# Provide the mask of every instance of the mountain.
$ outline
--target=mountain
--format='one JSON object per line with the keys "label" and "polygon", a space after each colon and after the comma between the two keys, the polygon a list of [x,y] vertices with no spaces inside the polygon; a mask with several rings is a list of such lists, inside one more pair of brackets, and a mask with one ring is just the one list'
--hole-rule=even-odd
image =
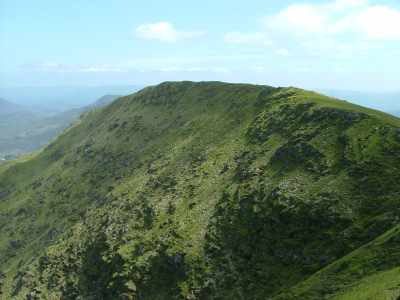
{"label": "mountain", "polygon": [[66,131],[42,151],[31,157],[0,164],[0,288],[3,299],[244,299],[297,300],[332,299],[336,300],[395,299],[400,295],[400,229],[398,223],[400,216],[400,120],[393,116],[301,89],[215,82],[167,82],[119,99],[104,108],[87,113],[77,124]]}
{"label": "mountain", "polygon": [[10,149],[14,149],[19,147],[14,144],[18,142],[16,140],[19,135],[24,129],[29,128],[32,123],[36,122],[38,118],[36,114],[25,108],[21,106],[5,100],[0,98],[0,160],[6,156],[15,154],[14,151],[7,151]]}
{"label": "mountain", "polygon": [[47,144],[72,124],[79,119],[80,115],[90,110],[102,107],[110,103],[120,96],[106,95],[95,102],[91,105],[80,108],[70,110],[50,116],[36,112],[36,114],[19,106],[5,101],[0,102],[0,115],[2,119],[0,122],[0,158],[10,156],[12,157],[37,150]]}
{"label": "mountain", "polygon": [[18,105],[8,101],[0,98],[0,116],[3,117],[15,114],[21,112],[26,112],[23,108]]}

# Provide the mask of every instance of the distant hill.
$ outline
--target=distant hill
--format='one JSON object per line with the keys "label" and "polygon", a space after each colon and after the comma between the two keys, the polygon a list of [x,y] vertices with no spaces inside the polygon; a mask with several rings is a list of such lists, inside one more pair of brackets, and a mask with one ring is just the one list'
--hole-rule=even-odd
{"label": "distant hill", "polygon": [[0,116],[2,117],[15,114],[16,113],[20,112],[25,111],[22,107],[6,100],[0,98]]}
{"label": "distant hill", "polygon": [[0,293],[3,299],[39,299],[242,300],[367,300],[397,300],[400,295],[400,118],[302,89],[216,82],[167,82],[118,99],[107,107],[83,115],[79,123],[67,130],[38,154],[0,165]]}
{"label": "distant hill", "polygon": [[21,106],[6,100],[0,98],[0,160],[7,156],[8,158],[12,157],[19,152],[20,147],[18,145],[19,135],[27,129],[31,127],[33,123],[37,122],[40,118],[39,116],[27,109]]}
{"label": "distant hill", "polygon": [[18,111],[21,110],[20,107],[15,104],[0,98],[0,116],[8,115],[9,114],[13,114]]}
{"label": "distant hill", "polygon": [[127,86],[24,86],[12,87],[0,86],[0,96],[5,99],[11,100],[15,103],[28,108],[33,111],[40,113],[44,111],[48,113],[57,113],[72,109],[91,105],[94,100],[98,99],[104,95],[128,95],[144,87],[137,85],[129,85]]}
{"label": "distant hill", "polygon": [[4,100],[0,101],[0,158],[10,158],[36,150],[44,146],[77,120],[81,114],[90,110],[100,108],[110,103],[120,96],[113,95],[106,95],[95,102],[91,105],[80,108],[68,110],[64,112],[56,114],[52,116],[43,115],[37,112],[33,113],[21,106],[13,104]]}

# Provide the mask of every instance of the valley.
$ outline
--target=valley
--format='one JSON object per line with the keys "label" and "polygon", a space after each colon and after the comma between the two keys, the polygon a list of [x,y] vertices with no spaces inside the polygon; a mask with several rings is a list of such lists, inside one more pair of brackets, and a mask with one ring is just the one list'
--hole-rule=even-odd
{"label": "valley", "polygon": [[20,105],[4,100],[0,100],[0,160],[7,160],[14,159],[21,155],[38,150],[54,139],[67,128],[77,121],[82,114],[90,110],[99,108],[108,104],[120,96],[106,95],[90,105],[78,108],[50,114],[44,111],[40,110],[33,111]]}

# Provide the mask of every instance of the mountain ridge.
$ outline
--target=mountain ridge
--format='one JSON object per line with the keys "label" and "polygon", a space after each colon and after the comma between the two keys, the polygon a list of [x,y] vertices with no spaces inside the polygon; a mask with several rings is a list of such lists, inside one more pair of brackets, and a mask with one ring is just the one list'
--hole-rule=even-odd
{"label": "mountain ridge", "polygon": [[[17,299],[29,297],[43,299],[226,299],[263,299],[296,294],[296,288],[314,275],[395,228],[399,215],[399,180],[400,120],[389,115],[299,89],[216,82],[167,82],[119,99],[105,108],[87,113],[81,121],[34,157],[21,162],[13,162],[0,167],[0,268],[5,276],[2,286],[3,295]],[[323,288],[318,291],[318,297],[336,297],[348,288],[337,279],[338,289]],[[305,299],[315,299],[311,288]],[[350,283],[358,282],[359,278],[351,278]]]}

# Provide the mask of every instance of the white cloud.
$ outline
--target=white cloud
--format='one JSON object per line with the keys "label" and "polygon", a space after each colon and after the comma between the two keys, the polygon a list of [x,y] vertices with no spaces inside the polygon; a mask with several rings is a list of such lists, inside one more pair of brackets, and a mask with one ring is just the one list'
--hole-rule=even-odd
{"label": "white cloud", "polygon": [[277,14],[273,16],[268,17],[265,21],[268,29],[278,30],[282,30],[294,33],[295,34],[302,35],[310,33],[320,33],[324,31],[326,26],[326,22],[325,17],[321,12],[319,7],[315,5],[305,4],[294,4],[281,11]]}
{"label": "white cloud", "polygon": [[155,69],[151,71],[170,72],[202,72],[221,73],[229,73],[230,69],[223,67],[202,67],[196,66],[198,67],[164,67],[159,69]]}
{"label": "white cloud", "polygon": [[27,71],[50,73],[115,73],[144,72],[194,72],[229,73],[231,70],[225,66],[238,61],[245,61],[258,58],[251,55],[222,55],[220,56],[198,56],[180,57],[182,56],[172,57],[168,56],[162,57],[138,57],[132,60],[111,64],[106,63],[102,64],[70,64],[54,62],[26,63],[19,66],[20,70]]}
{"label": "white cloud", "polygon": [[153,40],[157,40],[163,42],[176,42],[179,40],[188,39],[204,35],[204,32],[200,31],[180,31],[175,28],[171,23],[163,21],[159,22],[139,25],[136,29],[136,36],[143,39]]}
{"label": "white cloud", "polygon": [[368,5],[368,1],[366,0],[336,0],[336,1],[329,3],[328,6],[333,9],[336,10],[341,10],[345,9],[354,8],[360,7]]}
{"label": "white cloud", "polygon": [[284,48],[280,48],[282,49],[278,49],[274,52],[278,55],[281,56],[290,56],[290,54],[289,50],[288,50]]}
{"label": "white cloud", "polygon": [[400,10],[386,5],[374,5],[370,4],[365,0],[337,0],[332,2],[328,2],[324,4],[294,4],[287,7],[275,15],[270,16],[264,19],[267,30],[272,31],[284,31],[293,35],[303,37],[308,35],[321,36],[351,36],[368,40],[400,40]]}
{"label": "white cloud", "polygon": [[236,32],[230,32],[226,34],[225,33],[224,40],[226,43],[235,44],[239,44],[258,45],[270,45],[272,44],[270,40],[265,33],[261,32],[250,33]]}
{"label": "white cloud", "polygon": [[126,70],[118,66],[110,65],[106,64],[92,65],[82,65],[64,64],[52,62],[43,62],[45,63],[31,64],[26,64],[21,66],[21,69],[33,71],[45,72],[64,73],[91,73],[112,72],[125,72]]}
{"label": "white cloud", "polygon": [[337,21],[335,25],[335,31],[341,33],[352,32],[360,34],[369,39],[378,40],[400,40],[400,11],[386,6],[374,5],[376,6],[371,6]]}

